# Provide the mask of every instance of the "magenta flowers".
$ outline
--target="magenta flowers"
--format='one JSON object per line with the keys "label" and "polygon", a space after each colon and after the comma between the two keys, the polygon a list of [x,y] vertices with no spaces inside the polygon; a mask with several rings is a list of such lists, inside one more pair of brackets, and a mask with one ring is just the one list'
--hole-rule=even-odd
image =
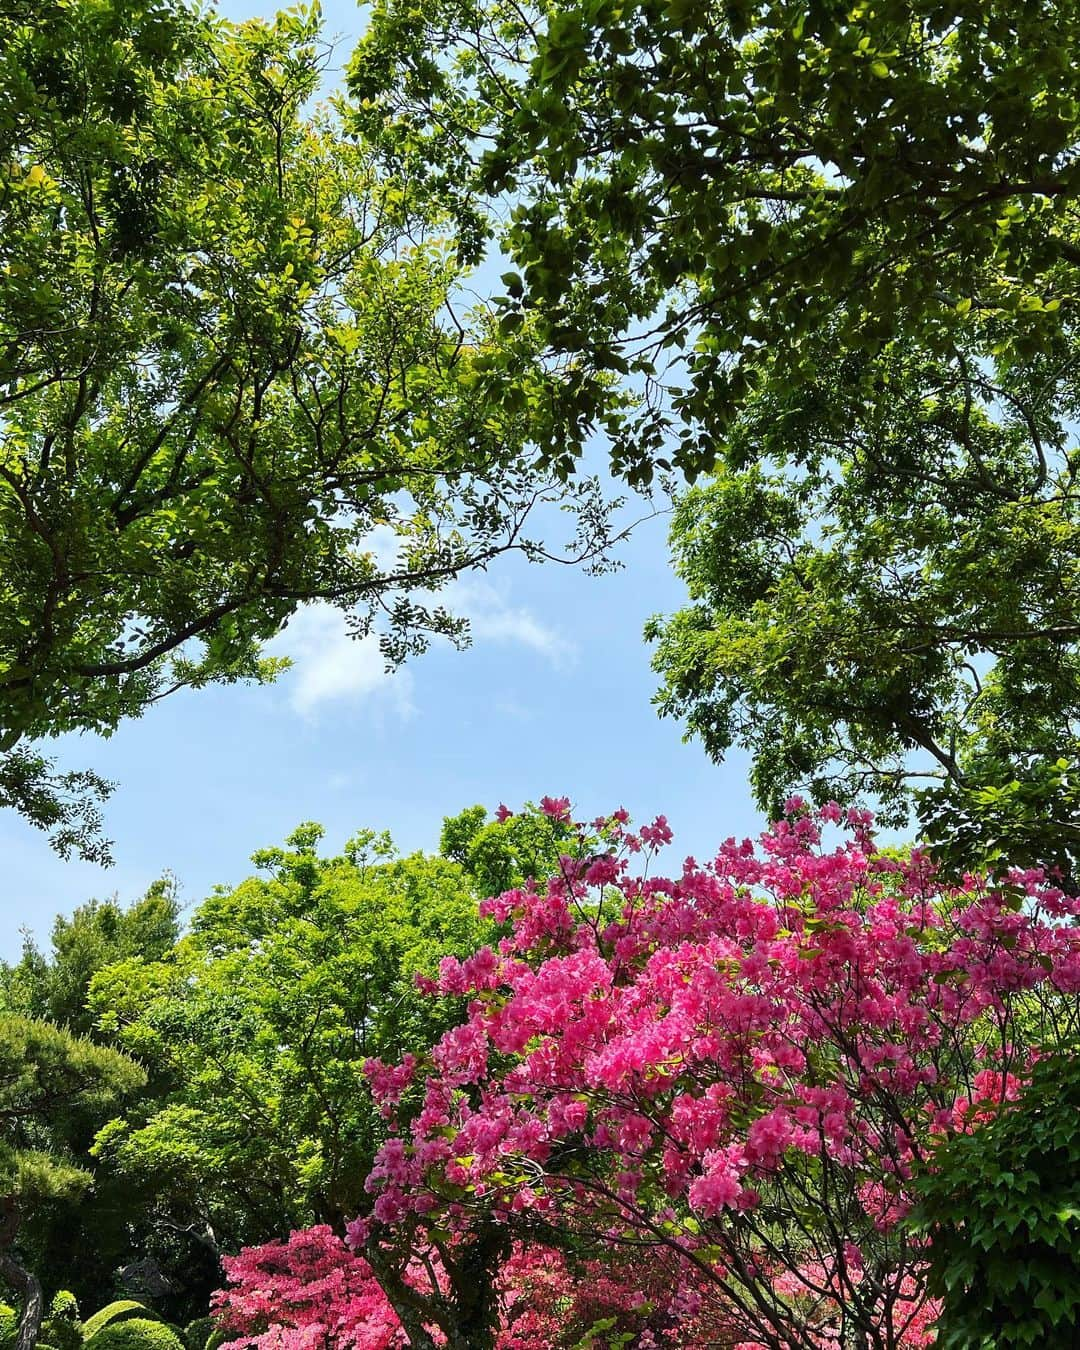
{"label": "magenta flowers", "polygon": [[[484,902],[507,931],[497,947],[443,962],[437,992],[467,999],[467,1016],[421,1060],[367,1070],[392,1132],[369,1179],[374,1211],[353,1235],[370,1243],[420,1243],[431,1230],[464,1236],[478,1219],[580,1235],[607,1232],[612,1245],[649,1243],[691,1263],[708,1296],[733,1319],[745,1343],[822,1350],[858,1338],[881,1349],[926,1343],[931,1314],[921,1286],[924,1252],[903,1230],[911,1178],[949,1133],[972,1128],[1019,1092],[1034,1055],[1049,1053],[1076,1031],[1080,970],[1080,906],[1034,872],[1014,872],[998,886],[973,878],[946,886],[919,850],[903,855],[876,848],[868,815],[831,806],[814,813],[794,799],[788,814],[755,845],[728,840],[706,866],[689,859],[672,878],[649,875],[653,857],[672,837],[664,818],[633,833],[621,813],[584,829],[552,879]],[[568,819],[566,799],[543,799],[542,811]]]}

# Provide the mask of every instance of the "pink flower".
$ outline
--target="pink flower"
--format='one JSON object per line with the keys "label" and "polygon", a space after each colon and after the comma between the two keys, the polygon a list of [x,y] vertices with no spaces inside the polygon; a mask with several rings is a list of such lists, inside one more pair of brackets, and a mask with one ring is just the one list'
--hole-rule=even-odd
{"label": "pink flower", "polygon": [[570,822],[570,799],[566,797],[554,798],[545,796],[540,799],[539,807],[543,813],[558,821]]}
{"label": "pink flower", "polygon": [[[791,802],[789,815],[754,842],[728,839],[706,866],[688,860],[676,876],[634,875],[630,864],[671,841],[663,815],[634,835],[597,835],[569,821],[569,800],[544,798],[539,811],[569,825],[558,875],[484,904],[507,928],[496,947],[440,964],[439,995],[471,998],[460,1022],[399,1079],[384,1065],[367,1069],[391,1128],[366,1184],[376,1198],[375,1218],[395,1234],[429,1222],[461,1234],[476,1213],[514,1224],[519,1213],[545,1213],[593,1234],[608,1227],[622,1241],[707,1253],[716,1266],[788,1291],[794,1327],[811,1315],[815,1350],[835,1347],[839,1304],[858,1284],[859,1298],[909,1346],[929,1344],[933,1306],[926,1296],[921,1248],[888,1238],[911,1205],[913,1178],[949,1132],[976,1129],[1022,1094],[1035,1050],[1016,1041],[1032,999],[1067,1026],[1080,976],[1080,904],[1027,869],[1015,875],[1024,903],[972,876],[958,886],[939,879],[924,853],[884,856],[875,849],[869,813]],[[813,1269],[794,1254],[806,1247],[793,1197],[826,1219]],[[731,1215],[760,1207],[773,1238],[756,1248]]]}

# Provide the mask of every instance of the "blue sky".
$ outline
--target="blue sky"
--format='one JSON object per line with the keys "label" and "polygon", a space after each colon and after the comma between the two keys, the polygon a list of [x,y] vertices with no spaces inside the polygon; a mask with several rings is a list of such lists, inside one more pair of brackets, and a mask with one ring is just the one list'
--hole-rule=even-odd
{"label": "blue sky", "polygon": [[[278,842],[301,820],[318,820],[327,827],[327,848],[338,848],[358,827],[388,828],[403,849],[435,846],[443,816],[474,803],[515,805],[544,794],[567,795],[589,816],[624,804],[638,820],[663,810],[676,830],[673,854],[706,856],[726,836],[755,833],[762,824],[750,801],[743,756],[713,766],[697,745],[683,745],[678,724],[659,720],[650,702],[656,683],[640,633],[648,615],[675,609],[685,597],[668,566],[664,518],[642,525],[621,552],[623,570],[598,578],[555,565],[529,566],[514,558],[461,581],[451,597],[473,622],[474,646],[462,654],[441,645],[388,678],[373,647],[347,640],[336,617],[318,610],[301,614],[282,641],[295,666],[271,688],[232,687],[177,694],[110,738],[64,738],[55,748],[64,767],[92,767],[120,784],[106,807],[106,832],[115,842],[115,865],[109,869],[57,859],[42,836],[11,813],[0,814],[0,851],[7,862],[0,904],[0,958],[17,955],[24,925],[43,940],[55,916],[93,896],[133,899],[167,868],[179,878],[184,903],[195,905],[216,883],[236,883],[249,873],[252,851]],[[327,32],[344,36],[343,59],[361,28],[360,12],[344,0],[325,4]],[[272,11],[258,0],[219,0],[218,11],[232,19]]]}

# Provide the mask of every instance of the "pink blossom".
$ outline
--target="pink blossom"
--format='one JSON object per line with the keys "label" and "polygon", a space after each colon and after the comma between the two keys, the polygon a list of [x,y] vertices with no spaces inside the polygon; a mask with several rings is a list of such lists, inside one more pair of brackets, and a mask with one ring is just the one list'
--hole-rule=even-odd
{"label": "pink blossom", "polygon": [[[439,992],[469,1000],[463,1023],[444,1035],[410,1081],[423,1082],[421,1105],[384,1068],[368,1074],[392,1129],[369,1179],[378,1221],[392,1226],[427,1214],[463,1233],[476,1209],[510,1223],[520,1214],[548,1211],[590,1233],[604,1225],[666,1250],[707,1250],[715,1264],[697,1292],[710,1307],[725,1306],[725,1270],[750,1261],[775,1317],[813,1318],[815,1346],[835,1347],[838,1306],[905,1327],[903,1346],[926,1345],[933,1306],[925,1293],[923,1251],[894,1236],[911,1203],[911,1180],[949,1133],[976,1128],[1022,1093],[1034,1052],[1013,1042],[1022,1012],[1037,997],[1046,1036],[1058,1008],[1064,1029],[1080,977],[1080,905],[1030,869],[1013,874],[1025,902],[975,876],[956,886],[938,878],[924,853],[888,857],[876,850],[869,813],[792,801],[788,814],[757,842],[728,840],[705,866],[688,859],[676,876],[632,875],[630,860],[666,846],[672,834],[663,816],[599,856],[582,826],[566,843],[566,862],[550,881],[486,901],[484,910],[510,926],[497,949],[440,965]],[[749,1257],[730,1219],[760,1209],[769,1215],[770,1246]],[[798,1223],[783,1220],[817,1206],[823,1216],[814,1267]],[[544,798],[541,812],[568,823],[569,799]],[[822,844],[824,825],[848,830],[834,847]]]}

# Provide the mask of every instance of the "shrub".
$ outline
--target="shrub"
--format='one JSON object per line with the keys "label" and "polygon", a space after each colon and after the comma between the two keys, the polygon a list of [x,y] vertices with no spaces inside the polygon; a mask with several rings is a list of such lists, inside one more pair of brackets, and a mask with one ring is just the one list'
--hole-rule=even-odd
{"label": "shrub", "polygon": [[97,1332],[85,1342],[86,1350],[185,1350],[184,1344],[175,1330],[164,1322],[147,1317],[134,1317],[114,1322]]}
{"label": "shrub", "polygon": [[83,1334],[80,1324],[78,1303],[74,1294],[67,1290],[60,1290],[54,1295],[49,1307],[49,1312],[42,1325],[39,1340],[54,1350],[82,1350]]}
{"label": "shrub", "polygon": [[100,1331],[113,1323],[132,1318],[158,1320],[158,1315],[152,1310],[135,1300],[119,1300],[105,1306],[85,1321],[82,1328],[84,1341],[88,1341]]}
{"label": "shrub", "polygon": [[210,1350],[210,1343],[213,1338],[218,1343],[224,1339],[219,1332],[215,1320],[211,1317],[202,1317],[187,1324],[183,1331],[182,1338],[188,1350]]}
{"label": "shrub", "polygon": [[939,1350],[1001,1350],[1040,1345],[1080,1345],[1080,1061],[1063,1055],[1036,1064],[1030,1084],[1013,1108],[971,1134],[958,1136],[936,1154],[933,1172],[920,1181],[921,1204],[912,1219],[917,1231],[931,1238],[929,1284],[943,1301],[937,1326]]}
{"label": "shrub", "polygon": [[[788,815],[754,845],[728,840],[708,865],[689,859],[673,878],[655,875],[651,855],[672,838],[664,818],[629,834],[622,811],[591,827],[608,838],[608,852],[569,847],[557,876],[486,901],[481,911],[511,928],[497,946],[441,963],[437,993],[467,1003],[467,1017],[423,1057],[366,1067],[392,1131],[368,1180],[375,1207],[349,1234],[383,1268],[391,1245],[401,1269],[442,1232],[483,1257],[482,1238],[498,1224],[511,1234],[546,1223],[571,1241],[597,1234],[694,1258],[714,1305],[730,1310],[744,1342],[804,1350],[855,1344],[874,1350],[932,1344],[925,1247],[900,1225],[913,1201],[911,1178],[930,1168],[938,1146],[1007,1111],[1050,1046],[1070,1059],[1080,981],[1080,903],[1033,871],[1012,870],[1000,884],[973,876],[951,885],[918,849],[906,855],[875,847],[868,814],[828,805],[815,815],[793,799]],[[540,809],[568,819],[567,799],[544,799]],[[847,824],[848,838],[826,847],[822,831]],[[1052,1311],[1068,1315],[1056,1285]]]}
{"label": "shrub", "polygon": [[6,1303],[0,1303],[0,1350],[5,1350],[14,1345],[18,1329],[19,1316],[15,1309]]}

